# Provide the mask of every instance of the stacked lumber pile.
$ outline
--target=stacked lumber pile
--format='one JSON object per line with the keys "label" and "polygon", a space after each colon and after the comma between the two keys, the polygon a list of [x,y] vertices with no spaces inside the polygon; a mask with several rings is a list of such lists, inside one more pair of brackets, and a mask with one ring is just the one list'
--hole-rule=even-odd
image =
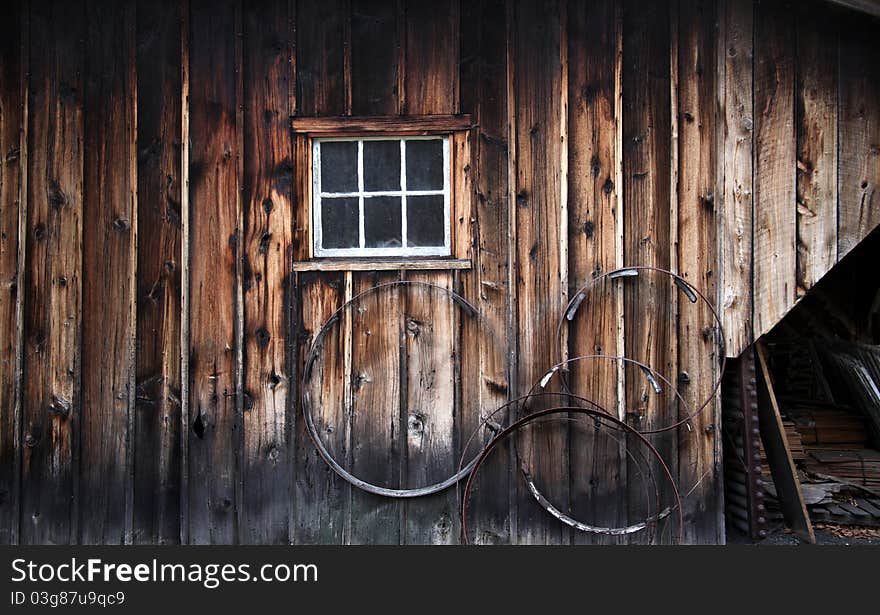
{"label": "stacked lumber pile", "polygon": [[880,492],[880,452],[872,449],[846,449],[842,450],[824,449],[809,449],[803,467],[806,472],[813,475],[832,476],[836,479],[868,488]]}
{"label": "stacked lumber pile", "polygon": [[868,445],[869,437],[868,429],[864,417],[854,413],[843,407],[828,405],[794,403],[786,405],[786,413],[794,426],[804,447],[864,448]]}

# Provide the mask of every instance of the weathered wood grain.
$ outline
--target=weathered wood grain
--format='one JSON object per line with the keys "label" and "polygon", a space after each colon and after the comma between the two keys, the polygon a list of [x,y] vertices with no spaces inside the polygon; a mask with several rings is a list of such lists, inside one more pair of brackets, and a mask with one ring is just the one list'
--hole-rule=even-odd
{"label": "weathered wood grain", "polygon": [[180,364],[181,292],[181,76],[181,20],[179,3],[172,0],[157,3],[142,3],[137,6],[137,183],[138,196],[137,223],[140,230],[137,248],[137,291],[136,398],[133,443],[135,461],[134,471],[133,543],[177,543],[180,539],[181,449],[181,368]]}
{"label": "weathered wood grain", "polygon": [[79,542],[86,544],[131,542],[130,421],[133,417],[134,389],[135,285],[137,226],[137,201],[135,137],[136,107],[135,6],[131,3],[98,2],[87,5],[84,136],[83,285],[82,308],[87,315],[82,324],[82,412],[80,424],[79,505]]}
{"label": "weathered wood grain", "polygon": [[[458,310],[442,291],[409,286],[401,295],[404,308],[405,368],[400,377],[404,386],[402,428],[406,430],[404,467],[406,486],[412,488],[439,482],[455,472],[459,458],[456,417],[460,417],[460,408],[456,408],[456,371],[460,366],[456,330]],[[450,115],[458,111],[458,72],[459,3],[428,3],[413,1],[405,3],[403,87],[399,104],[402,113],[417,115]],[[456,492],[451,489],[428,497],[404,503],[405,526],[402,533],[406,544],[454,543],[458,540]],[[452,271],[427,273],[406,272],[406,280],[436,285],[450,290],[454,288]],[[455,241],[460,246],[470,232],[470,225],[456,222],[453,229]],[[456,217],[464,215],[470,195],[454,194]],[[453,135],[450,145],[454,151],[457,140]]]}
{"label": "weathered wood grain", "polygon": [[[371,483],[390,488],[403,488],[402,463],[405,432],[401,420],[401,408],[405,402],[401,393],[403,369],[401,353],[404,353],[403,308],[400,288],[387,288],[372,293],[360,300],[352,312],[350,373],[352,470],[356,476]],[[352,489],[350,543],[397,544],[402,540],[402,507],[399,501]],[[399,279],[399,273],[353,274],[352,294],[357,295],[375,286]]]}
{"label": "weathered wood grain", "polygon": [[456,112],[459,101],[458,90],[459,42],[459,2],[422,2],[418,0],[406,0],[405,5],[405,87],[402,93],[401,113],[405,115],[440,114],[450,114]]}
{"label": "weathered wood grain", "polygon": [[[379,133],[406,134],[414,135],[442,133],[470,129],[473,124],[471,116],[467,114],[436,113],[430,114],[419,114],[415,111],[409,109],[407,117],[378,115],[365,117],[344,116],[340,117],[294,117],[291,122],[294,132],[327,136],[337,136]],[[442,102],[449,96],[448,92],[443,92],[439,99],[426,98],[425,87],[422,85],[416,89],[419,95],[413,95],[412,104],[415,108],[433,108],[432,102]],[[436,68],[438,70],[448,70],[449,66]],[[446,104],[443,108],[452,108],[452,105]],[[433,70],[425,75],[434,75]],[[422,81],[414,76],[413,81]],[[424,62],[432,58],[422,58]]]}
{"label": "weathered wood grain", "polygon": [[803,9],[797,15],[797,180],[797,295],[802,295],[834,265],[837,255],[838,181],[838,27],[835,19]]}
{"label": "weathered wood grain", "polygon": [[[297,114],[321,117],[344,115],[349,107],[348,85],[343,78],[350,49],[345,45],[349,21],[348,2],[299,2],[296,17],[296,70]],[[296,455],[293,541],[297,543],[342,543],[348,541],[351,487],[335,474],[319,456],[308,435],[301,417],[301,402],[297,399],[295,425]],[[350,383],[346,376],[346,344],[350,344],[350,314],[346,314],[343,321],[335,326],[324,344],[321,364],[315,364],[314,388],[298,393],[312,395],[313,414],[325,443],[343,466],[349,468]],[[321,325],[350,295],[350,284],[346,293],[346,275],[335,272],[323,272],[319,274],[297,273],[297,384],[302,376],[302,364]],[[297,138],[295,154],[297,181],[293,208],[297,218],[294,245],[298,261],[310,254],[308,230],[311,209],[308,195],[302,189],[310,179],[309,169],[300,163],[310,157],[306,139]]]}
{"label": "weathered wood grain", "polygon": [[295,76],[296,108],[291,110],[299,117],[341,115],[346,112],[346,84],[344,80],[345,33],[349,23],[348,0],[299,0],[296,4],[296,67]]}
{"label": "weathered wood grain", "polygon": [[719,304],[726,337],[725,344],[728,356],[737,356],[752,340],[753,158],[753,3],[749,0],[730,0],[719,3],[719,48],[717,92],[719,107],[718,138],[719,163],[717,196],[721,199],[722,217],[719,225],[720,243],[724,247],[720,257],[720,291]]}
{"label": "weathered wood grain", "polygon": [[398,22],[400,17],[397,0],[350,0],[351,14],[350,30],[351,34],[351,78],[350,87],[351,113],[356,116],[389,115],[400,113],[401,41],[401,34]]}
{"label": "weathered wood grain", "polygon": [[28,167],[28,211],[24,338],[23,436],[21,541],[25,543],[67,543],[76,541],[75,469],[77,430],[80,415],[79,386],[81,323],[83,172],[83,77],[85,28],[83,4],[79,2],[62,3],[34,2],[30,8]]}
{"label": "weathered wood grain", "polygon": [[[299,413],[296,418],[296,462],[293,541],[302,544],[341,544],[348,538],[348,509],[351,487],[335,474],[319,455],[308,435],[302,417]],[[309,396],[316,427],[326,447],[343,467],[349,468],[349,382],[346,378],[346,347],[351,315],[347,313],[327,333],[305,388],[300,394]],[[344,273],[298,273],[297,278],[297,322],[298,374],[302,376],[303,363],[321,327],[344,302],[346,294]]]}
{"label": "weathered wood grain", "polygon": [[[712,0],[681,0],[678,9],[678,56],[672,60],[678,64],[677,115],[679,132],[678,173],[678,273],[712,299],[717,295],[717,233],[715,136],[716,132],[715,77],[714,67],[716,59],[715,38],[712,34],[716,5]],[[718,543],[723,537],[720,506],[720,422],[720,407],[714,401],[686,428],[679,430],[678,455],[680,491],[690,495],[684,500],[685,536],[688,543]],[[692,303],[680,294],[678,329],[678,388],[690,407],[695,410],[710,394],[717,376],[718,354],[717,333],[711,312],[703,302]],[[683,418],[685,411],[680,407],[679,418]]]}
{"label": "weathered wood grain", "polygon": [[[619,266],[620,187],[617,182],[621,158],[617,142],[620,119],[619,94],[621,35],[619,7],[612,0],[593,3],[569,2],[568,23],[569,160],[568,193],[569,297],[593,278]],[[619,507],[626,504],[618,495],[624,479],[625,463],[621,463],[619,445],[578,428],[572,428],[571,445],[572,517],[583,521],[615,526],[625,518]],[[620,307],[618,295],[609,283],[586,296],[569,328],[568,357],[596,354],[619,355]],[[619,365],[610,361],[597,362],[575,362],[570,365],[569,382],[574,393],[593,400],[612,412],[617,413]],[[576,543],[608,543],[616,540],[577,531],[574,535]]]}
{"label": "weathered wood grain", "polygon": [[[408,286],[399,294],[404,310],[404,336],[405,386],[405,422],[400,425],[405,434],[405,487],[416,488],[439,482],[454,474],[458,465],[455,402],[455,376],[456,308],[450,297],[439,290],[418,286]],[[457,541],[456,522],[457,511],[455,489],[405,502],[405,529],[403,539],[407,544],[449,544]],[[430,274],[409,274],[406,279],[452,289],[452,277],[447,271]]]}
{"label": "weathered wood grain", "polygon": [[244,50],[243,57],[245,121],[243,195],[244,219],[243,271],[244,303],[244,446],[242,464],[244,487],[242,543],[288,543],[292,468],[290,464],[290,380],[296,376],[291,368],[288,335],[290,324],[289,311],[292,299],[288,266],[292,259],[292,202],[293,164],[288,121],[291,47],[287,2],[274,1],[246,6],[243,17]]}
{"label": "weathered wood grain", "polygon": [[[567,237],[563,198],[563,156],[567,156],[564,141],[564,102],[563,59],[567,50],[561,18],[565,8],[557,2],[547,3],[525,0],[514,3],[513,46],[513,79],[516,114],[516,157],[515,174],[516,210],[516,309],[517,355],[522,358],[516,368],[517,392],[522,395],[551,367],[556,353],[547,341],[552,337],[567,294],[563,256]],[[567,508],[569,494],[567,428],[559,423],[531,430],[523,436],[519,453],[532,470],[546,496],[559,507]],[[538,505],[523,488],[519,496],[517,540],[522,543],[565,543],[570,533]]]}
{"label": "weathered wood grain", "polygon": [[[668,269],[671,264],[671,247],[674,242],[670,201],[672,124],[671,120],[670,33],[670,8],[668,3],[654,3],[649,8],[635,2],[624,4],[623,35],[623,110],[624,264],[655,266]],[[644,274],[632,283],[624,282],[625,356],[644,362],[671,380],[676,360],[671,286],[666,278],[653,274]],[[670,424],[674,409],[659,403],[660,396],[653,395],[650,385],[637,368],[628,364],[625,370],[625,408],[629,421],[639,429],[649,429]],[[628,513],[630,522],[644,516],[646,502],[641,499],[644,481],[634,479],[636,469],[631,461],[628,468]],[[671,434],[666,433],[652,439],[675,472],[676,444]]]}
{"label": "weathered wood grain", "polygon": [[844,256],[880,223],[880,128],[880,51],[876,43],[876,22],[855,16],[841,21],[840,46],[839,141],[840,145],[839,172],[838,260]]}
{"label": "weathered wood grain", "polygon": [[184,223],[189,225],[190,248],[189,275],[189,387],[189,493],[189,538],[194,543],[233,543],[236,538],[236,491],[239,474],[237,454],[241,426],[237,411],[238,278],[237,273],[241,242],[239,223],[241,213],[239,163],[241,152],[238,125],[236,30],[236,5],[232,2],[216,3],[193,0],[190,8],[189,71],[190,75],[189,118],[191,148],[189,168],[190,216]]}
{"label": "weathered wood grain", "polygon": [[24,247],[20,241],[23,200],[22,185],[26,178],[26,156],[21,148],[27,137],[22,125],[25,118],[24,96],[26,92],[22,71],[23,33],[25,23],[21,3],[5,3],[0,10],[0,544],[14,544],[18,542],[20,495],[19,473],[21,460],[20,435],[21,414],[19,397],[20,377],[22,296],[20,251]]}
{"label": "weathered wood grain", "polygon": [[[509,391],[508,335],[509,213],[508,191],[509,129],[507,86],[507,3],[503,0],[461,3],[461,35],[460,107],[463,112],[472,114],[479,128],[470,132],[470,181],[473,192],[471,214],[477,228],[470,230],[474,268],[460,275],[460,288],[465,297],[478,308],[485,324],[483,329],[476,327],[470,318],[461,320],[461,441],[463,445],[477,427],[481,416],[488,415],[507,400]],[[480,492],[468,525],[474,528],[473,542],[481,544],[508,543],[510,539],[509,465],[507,456],[500,454],[493,457],[481,471]],[[490,434],[484,432],[466,452],[470,460]],[[467,379],[476,376],[476,384]],[[477,338],[479,344],[467,343]]]}
{"label": "weathered wood grain", "polygon": [[754,300],[753,313],[755,338],[763,335],[793,306],[796,296],[795,274],[796,270],[796,134],[794,128],[795,51],[794,38],[794,16],[778,0],[767,0],[756,5],[755,24],[754,92],[755,125],[754,162],[754,279],[753,286]]}
{"label": "weathered wood grain", "polygon": [[[401,487],[403,467],[402,383],[406,378],[400,358],[403,344],[403,313],[398,289],[372,294],[352,316],[350,375],[352,468],[357,476],[394,488]],[[349,98],[353,115],[392,115],[400,112],[401,83],[405,69],[403,58],[401,4],[394,0],[351,0],[351,73]],[[352,489],[351,501],[351,532],[348,542],[396,544],[403,538],[403,503]],[[356,295],[376,285],[401,278],[397,272],[375,273],[353,272],[351,276],[352,294]]]}

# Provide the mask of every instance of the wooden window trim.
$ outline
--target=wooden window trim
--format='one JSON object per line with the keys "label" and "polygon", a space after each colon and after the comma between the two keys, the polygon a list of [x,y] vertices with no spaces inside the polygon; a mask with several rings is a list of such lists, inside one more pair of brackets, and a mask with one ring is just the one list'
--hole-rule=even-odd
{"label": "wooden window trim", "polygon": [[293,133],[315,137],[388,135],[392,136],[437,135],[469,130],[474,127],[470,114],[455,115],[395,116],[356,117],[346,116],[320,117],[296,117],[291,120]]}
{"label": "wooden window trim", "polygon": [[[470,226],[459,224],[457,220],[470,218],[471,207],[469,190],[462,191],[461,186],[467,185],[466,177],[470,164],[468,143],[473,126],[470,115],[451,115],[372,117],[324,117],[292,118],[295,159],[296,224],[293,271],[437,270],[469,269],[471,265],[471,241],[461,233],[469,231]],[[414,256],[360,256],[318,257],[314,253],[313,203],[313,152],[314,140],[331,137],[354,138],[373,138],[382,136],[394,137],[423,136],[449,136],[450,198],[450,255],[436,257]]]}

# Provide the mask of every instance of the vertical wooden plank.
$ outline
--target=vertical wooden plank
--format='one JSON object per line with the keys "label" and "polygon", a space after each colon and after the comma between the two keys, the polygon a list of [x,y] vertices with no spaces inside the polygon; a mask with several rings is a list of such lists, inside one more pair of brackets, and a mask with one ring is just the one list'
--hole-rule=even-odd
{"label": "vertical wooden plank", "polygon": [[[361,300],[351,314],[351,357],[350,361],[352,469],[355,475],[371,483],[391,488],[401,488],[401,452],[402,443],[401,404],[401,353],[405,351],[402,329],[403,313],[399,289],[393,288],[373,292]],[[353,489],[351,500],[351,543],[397,544],[401,541],[401,507],[398,501]],[[397,273],[362,273],[353,278],[352,294],[357,295],[375,286],[398,279]]]}
{"label": "vertical wooden plank", "polygon": [[[352,316],[350,374],[352,467],[355,475],[393,488],[401,486],[401,450],[403,445],[401,427],[401,383],[405,381],[400,360],[403,316],[398,289],[392,289],[371,295]],[[392,115],[400,112],[400,83],[402,79],[400,18],[399,3],[394,0],[351,0],[351,112],[355,115]],[[398,543],[402,539],[402,503],[353,489],[351,496],[351,533],[349,539],[352,543]],[[399,279],[398,273],[356,273],[351,274],[352,294],[356,295],[376,285]]]}
{"label": "vertical wooden plank", "polygon": [[[679,129],[678,188],[678,273],[711,298],[716,296],[717,220],[715,195],[716,149],[715,61],[716,54],[714,30],[716,3],[711,0],[681,0],[678,10],[678,56],[672,60],[678,64],[677,116]],[[721,476],[717,473],[719,461],[716,457],[719,406],[712,402],[687,428],[679,430],[678,456],[679,462],[679,489],[690,495],[683,501],[685,520],[685,542],[718,544],[723,538],[718,507]],[[718,348],[711,311],[703,302],[691,303],[680,295],[678,329],[678,388],[691,408],[696,408],[710,395],[717,376]]]}
{"label": "vertical wooden plank", "polygon": [[185,223],[190,224],[189,323],[190,433],[185,434],[189,441],[189,537],[195,543],[233,543],[236,538],[236,518],[237,444],[240,425],[236,410],[237,364],[237,263],[240,248],[239,223],[240,212],[238,164],[241,153],[237,127],[235,2],[216,3],[193,0],[190,7],[190,69],[189,125],[191,142],[190,181],[190,217]]}
{"label": "vertical wooden plank", "polygon": [[721,199],[720,245],[724,247],[720,254],[720,306],[726,339],[725,344],[728,356],[737,356],[752,340],[752,319],[753,159],[753,3],[749,0],[719,0],[719,46],[718,77],[719,117],[718,130],[719,148],[718,195]]}
{"label": "vertical wooden plank", "polygon": [[802,295],[836,263],[838,204],[837,198],[838,142],[838,28],[836,19],[811,4],[797,14],[797,175],[797,295]]}
{"label": "vertical wooden plank", "polygon": [[880,50],[876,42],[876,21],[867,19],[861,15],[853,15],[842,19],[840,33],[839,156],[839,193],[838,260],[844,256],[875,227],[880,223],[880,114]]}
{"label": "vertical wooden plank", "polygon": [[[563,99],[563,20],[564,8],[557,2],[548,3],[524,0],[514,4],[513,39],[514,56],[513,81],[517,117],[516,134],[516,239],[517,355],[524,358],[517,365],[518,394],[525,393],[552,364],[556,353],[546,341],[553,331],[567,295],[562,254],[566,242],[563,214]],[[567,429],[558,423],[533,430],[523,437],[519,453],[532,468],[550,500],[560,507],[568,507],[568,462]],[[568,542],[569,532],[538,505],[526,492],[519,494],[518,542],[538,544]]]}
{"label": "vertical wooden plank", "polygon": [[[442,291],[410,286],[402,295],[405,309],[406,445],[405,453],[406,487],[413,488],[438,482],[455,473],[460,455],[456,445],[456,407],[454,358],[457,351],[456,319],[457,309]],[[458,108],[458,4],[454,2],[440,3],[407,2],[405,8],[405,89],[400,106],[402,113],[416,115],[453,114]],[[453,543],[458,540],[455,490],[447,491],[404,503],[406,525],[403,537],[407,544]],[[412,272],[405,279],[454,289],[452,272]],[[461,215],[471,194],[455,194],[456,215]],[[470,224],[456,224],[456,241],[464,241],[462,236],[470,233]]]}
{"label": "vertical wooden plank", "polygon": [[180,540],[181,408],[180,341],[181,317],[181,62],[180,5],[173,0],[142,2],[137,5],[137,66],[138,228],[150,230],[139,235],[137,254],[137,367],[134,448],[134,492],[133,543],[175,543]]}
{"label": "vertical wooden plank", "polygon": [[780,0],[763,0],[756,5],[755,27],[754,91],[755,123],[754,278],[754,333],[756,338],[767,332],[793,306],[796,296],[795,272],[796,268],[795,244],[796,222],[796,135],[794,127],[794,91],[795,87],[794,38],[794,17]]}
{"label": "vertical wooden plank", "polygon": [[[344,0],[325,2],[310,0],[299,2],[297,7],[296,50],[296,114],[301,115],[342,115],[346,113],[345,38],[349,20],[348,3]],[[293,540],[297,543],[341,543],[347,540],[349,513],[350,486],[337,476],[319,456],[300,419],[301,405],[297,398],[295,493]],[[345,349],[347,327],[341,322],[324,342],[323,362],[313,368],[322,370],[312,377],[322,388],[303,392],[312,395],[314,418],[328,448],[343,465],[349,455],[346,426],[349,420],[346,392],[349,385],[345,377]],[[345,300],[345,282],[342,274],[298,275],[297,286],[297,315],[298,383],[302,373],[302,364],[320,327]],[[295,247],[298,258],[309,254],[308,235],[298,231],[309,223],[305,221],[297,225]],[[294,209],[300,216],[308,216],[312,208],[305,195],[295,194]],[[308,159],[310,153],[304,140],[297,142],[296,161]],[[308,176],[308,169],[297,168],[296,172]]]}
{"label": "vertical wooden plank", "polygon": [[75,507],[74,460],[80,409],[79,392],[81,302],[83,175],[83,43],[85,39],[84,8],[81,2],[57,3],[35,2],[31,5],[28,182],[28,234],[25,299],[26,305],[23,410],[25,448],[22,463],[22,543],[68,543],[76,540],[74,512]]}
{"label": "vertical wooden plank", "polygon": [[[341,544],[347,539],[349,486],[331,470],[318,453],[305,430],[304,421],[298,415],[297,426],[296,475],[295,480],[294,542],[302,544]],[[324,337],[319,358],[312,366],[309,383],[300,394],[309,396],[316,427],[330,453],[345,468],[349,455],[346,427],[349,421],[347,389],[351,386],[345,376],[347,324],[351,314],[345,314],[342,320],[333,326]],[[346,294],[344,275],[339,273],[323,274],[298,274],[297,281],[297,323],[298,369],[301,377],[304,361],[321,327],[342,304]]]}
{"label": "vertical wooden plank", "polygon": [[288,411],[291,373],[288,348],[289,310],[291,294],[288,273],[291,256],[293,170],[289,126],[289,106],[290,52],[288,3],[284,0],[246,5],[243,18],[245,123],[244,130],[244,256],[243,285],[245,293],[244,356],[244,428],[243,474],[244,487],[242,543],[287,543],[291,492],[287,487],[292,468],[288,466],[290,425]]}
{"label": "vertical wooden plank", "polygon": [[[509,248],[508,203],[509,120],[507,112],[507,3],[503,0],[486,0],[482,2],[461,2],[461,42],[460,107],[463,112],[471,113],[478,128],[471,132],[470,139],[473,216],[476,220],[475,245],[472,251],[473,269],[461,275],[461,289],[467,299],[478,308],[491,335],[475,327],[469,318],[461,323],[461,363],[462,385],[461,432],[462,442],[470,437],[480,420],[505,402],[509,394],[507,316],[509,306],[507,290]],[[509,470],[506,457],[498,454],[482,470],[480,501],[468,523],[475,530],[474,543],[506,543],[510,541],[509,510]],[[486,441],[487,435],[483,435],[468,452],[469,458],[478,453],[478,447]],[[478,348],[463,341],[479,339]],[[477,380],[475,385],[465,379],[474,374]]]}
{"label": "vertical wooden plank", "polygon": [[[355,116],[399,114],[400,82],[400,58],[401,46],[398,25],[398,2],[394,0],[351,0],[351,111]],[[335,78],[341,78],[341,72]]]}
{"label": "vertical wooden plank", "polygon": [[0,7],[0,544],[14,544],[18,542],[20,495],[19,475],[21,454],[20,443],[20,406],[17,397],[20,375],[21,337],[20,333],[21,303],[21,268],[25,264],[20,262],[20,223],[26,203],[22,202],[22,187],[25,157],[22,151],[22,143],[27,134],[22,124],[25,119],[23,96],[26,92],[22,78],[23,28],[22,2],[9,2]]}
{"label": "vertical wooden plank", "polygon": [[[635,1],[624,4],[623,39],[623,101],[624,259],[626,264],[653,266],[668,269],[672,263],[671,247],[674,243],[670,198],[672,125],[671,120],[670,7],[668,2],[652,3],[649,8]],[[676,361],[671,286],[665,278],[645,272],[635,284],[624,284],[625,356],[644,362],[660,373],[671,377]],[[643,430],[668,425],[673,417],[674,409],[658,403],[658,397],[650,392],[650,385],[635,366],[628,365],[625,370],[625,408],[632,425]],[[643,481],[628,481],[629,521],[643,517],[645,501],[641,499]],[[673,434],[665,433],[652,438],[675,473],[676,443]]]}
{"label": "vertical wooden plank", "polygon": [[130,541],[129,464],[129,421],[133,401],[135,270],[137,226],[136,209],[135,104],[136,100],[134,7],[132,3],[97,2],[87,5],[84,162],[85,170],[83,225],[83,306],[82,353],[82,402],[80,470],[80,506],[79,543],[121,543]]}
{"label": "vertical wooden plank", "polygon": [[349,19],[347,0],[298,0],[296,10],[296,110],[296,114],[303,116],[326,115],[341,115],[345,113],[346,91],[344,79],[345,33]]}
{"label": "vertical wooden plank", "polygon": [[[616,138],[620,116],[617,95],[619,88],[620,15],[615,1],[604,0],[596,3],[569,2],[568,24],[569,72],[569,194],[569,295],[575,293],[593,277],[614,269],[617,265],[620,186],[616,184],[621,157]],[[619,492],[623,485],[625,465],[620,463],[620,447],[576,427],[571,432],[572,512],[576,519],[612,526],[617,525],[625,518],[619,507],[625,503]],[[572,357],[594,354],[616,355],[621,307],[616,293],[606,292],[604,287],[585,298],[569,331],[568,355]],[[612,362],[572,362],[569,377],[573,392],[593,400],[615,413],[618,405],[618,367]],[[616,543],[614,538],[576,532],[574,536],[577,543]]]}
{"label": "vertical wooden plank", "polygon": [[[455,387],[454,370],[456,309],[450,298],[438,290],[412,285],[399,294],[404,303],[405,367],[406,382],[405,395],[406,424],[400,426],[406,433],[405,487],[414,488],[440,482],[455,473],[458,462],[455,428]],[[405,503],[406,526],[403,538],[407,544],[450,544],[458,540],[455,520],[457,509],[454,488]],[[451,274],[446,271],[407,277],[413,280],[447,288],[452,286]]]}
{"label": "vertical wooden plank", "polygon": [[459,101],[458,93],[459,25],[459,7],[457,2],[422,2],[415,0],[406,0],[405,5],[405,89],[400,113],[417,115],[424,114],[450,114],[455,112]]}

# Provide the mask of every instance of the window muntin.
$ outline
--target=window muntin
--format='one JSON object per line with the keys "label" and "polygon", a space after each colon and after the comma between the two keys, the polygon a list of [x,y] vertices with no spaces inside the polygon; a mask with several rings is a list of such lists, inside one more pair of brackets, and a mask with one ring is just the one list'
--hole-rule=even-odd
{"label": "window muntin", "polygon": [[313,140],[313,254],[318,257],[387,256],[450,256],[450,157],[448,136],[322,138]]}

